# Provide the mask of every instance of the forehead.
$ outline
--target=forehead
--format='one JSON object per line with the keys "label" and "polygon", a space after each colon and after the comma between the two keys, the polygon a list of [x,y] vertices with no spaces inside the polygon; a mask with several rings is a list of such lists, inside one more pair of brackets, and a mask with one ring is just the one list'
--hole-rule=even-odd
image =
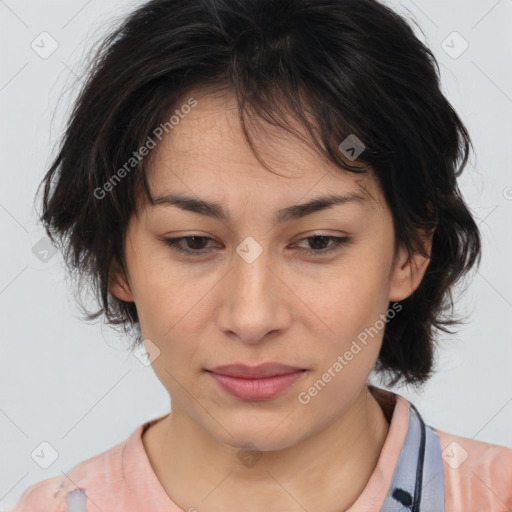
{"label": "forehead", "polygon": [[[228,202],[231,196],[242,196],[247,200],[261,201],[261,196],[265,196],[267,202],[272,198],[279,202],[294,202],[319,192],[361,193],[368,197],[366,208],[375,202],[382,203],[382,198],[379,187],[371,169],[367,173],[358,174],[341,169],[319,152],[317,148],[283,129],[269,124],[256,117],[245,116],[245,120],[256,150],[265,164],[272,169],[272,173],[260,162],[247,143],[239,117],[238,105],[235,96],[227,91],[208,93],[196,89],[182,99],[184,105],[190,97],[198,101],[195,106],[180,116],[179,120],[157,145],[148,170],[148,180],[153,197],[174,191],[205,197],[219,197],[219,191]],[[308,140],[304,128],[291,118],[288,123]],[[179,105],[172,110],[180,109]]]}

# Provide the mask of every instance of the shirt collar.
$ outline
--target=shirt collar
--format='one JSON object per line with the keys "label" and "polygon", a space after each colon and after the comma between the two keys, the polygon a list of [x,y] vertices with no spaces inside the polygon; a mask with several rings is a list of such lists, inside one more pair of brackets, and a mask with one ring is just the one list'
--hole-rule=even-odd
{"label": "shirt collar", "polygon": [[[421,426],[423,421],[412,404],[399,394],[369,385],[370,390],[380,405],[390,424],[387,435],[376,466],[361,494],[347,512],[389,512],[403,510],[407,496],[399,491],[414,495],[409,476],[415,475],[418,461],[418,447],[421,443]],[[151,502],[155,509],[166,507],[169,512],[180,512],[179,508],[171,501],[154,472],[152,468],[142,442],[142,433],[151,425],[168,415],[164,415],[140,425],[131,435],[127,441],[123,455],[123,477],[134,496],[146,496],[140,506],[147,504],[148,489],[151,489]],[[444,511],[443,502],[438,496],[440,483],[442,483],[442,470],[440,480],[438,472],[441,460],[435,433],[430,427],[426,427],[427,439],[427,453],[430,463],[423,466],[436,470],[429,477],[429,493],[425,493],[424,500],[435,501],[439,508],[431,508],[437,512]],[[125,467],[139,469],[136,471],[124,471]],[[431,509],[423,507],[422,511]],[[413,466],[415,471],[410,471]]]}

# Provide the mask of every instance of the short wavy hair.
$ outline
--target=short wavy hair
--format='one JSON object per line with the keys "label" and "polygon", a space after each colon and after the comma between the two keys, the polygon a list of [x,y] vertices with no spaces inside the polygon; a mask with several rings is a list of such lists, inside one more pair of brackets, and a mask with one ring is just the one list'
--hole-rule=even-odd
{"label": "short wavy hair", "polygon": [[[386,326],[375,371],[388,376],[388,386],[403,381],[418,387],[431,377],[435,364],[436,329],[446,332],[461,320],[453,317],[453,286],[480,260],[481,244],[478,228],[461,195],[456,180],[467,163],[471,140],[463,123],[441,91],[439,66],[432,52],[415,35],[407,20],[375,0],[153,0],[137,8],[112,29],[92,54],[84,83],[78,94],[56,154],[41,184],[44,188],[40,216],[50,239],[62,249],[68,269],[94,296],[98,310],[85,313],[88,321],[102,316],[108,325],[134,328],[138,333],[132,348],[141,343],[136,306],[114,297],[108,289],[113,263],[126,272],[124,246],[127,223],[135,211],[139,192],[152,202],[146,176],[151,157],[139,159],[107,195],[98,199],[98,192],[149,138],[192,88],[228,88],[237,96],[239,116],[247,141],[260,162],[245,120],[247,115],[301,136],[286,120],[290,113],[309,133],[308,139],[342,172],[374,172],[393,216],[396,245],[431,258],[420,286],[401,303],[402,309]],[[355,163],[350,163],[338,146],[350,135],[355,135],[366,147]],[[434,230],[431,251],[428,255],[422,243],[422,234]]]}

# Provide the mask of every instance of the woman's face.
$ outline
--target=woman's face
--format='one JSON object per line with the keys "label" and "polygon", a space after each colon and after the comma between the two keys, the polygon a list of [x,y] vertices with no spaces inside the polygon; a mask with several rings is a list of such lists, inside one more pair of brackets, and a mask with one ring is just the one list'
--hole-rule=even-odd
{"label": "woman's face", "polygon": [[[153,197],[160,198],[155,206],[147,205],[128,223],[126,253],[128,281],[118,277],[111,289],[119,298],[136,303],[142,335],[160,350],[151,366],[171,396],[173,414],[184,415],[220,442],[237,448],[250,442],[262,450],[283,449],[321,431],[342,416],[362,390],[379,354],[386,318],[400,315],[400,311],[388,311],[389,302],[401,300],[410,295],[421,279],[425,265],[415,274],[404,253],[399,254],[396,270],[392,268],[394,233],[391,214],[372,175],[357,175],[339,170],[292,136],[274,128],[252,133],[262,157],[281,177],[266,170],[252,154],[243,137],[233,96],[202,96],[195,107],[165,137],[155,151],[148,177]],[[209,370],[220,365],[239,364],[255,366],[265,362],[276,362],[306,370],[298,375],[295,381],[273,396],[256,394],[244,398],[227,392]],[[350,196],[357,198],[327,207],[302,208],[297,206],[325,196]],[[202,237],[179,241],[177,246],[170,245],[165,238]],[[170,195],[188,199],[173,203]],[[196,251],[189,256],[177,249]],[[344,240],[340,246],[332,236]]]}

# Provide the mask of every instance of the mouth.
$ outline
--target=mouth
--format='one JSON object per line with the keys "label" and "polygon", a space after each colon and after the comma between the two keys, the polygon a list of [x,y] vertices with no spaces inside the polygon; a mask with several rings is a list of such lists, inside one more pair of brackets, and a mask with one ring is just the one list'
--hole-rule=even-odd
{"label": "mouth", "polygon": [[252,367],[245,365],[230,365],[218,366],[211,370],[206,370],[223,391],[240,400],[247,401],[258,401],[269,400],[277,396],[289,388],[306,374],[307,370],[299,367],[284,365],[276,363],[268,363],[256,367]]}
{"label": "mouth", "polygon": [[280,363],[270,362],[255,366],[251,366],[243,364],[234,364],[218,366],[210,370],[205,370],[216,374],[232,377],[250,379],[261,379],[271,377],[277,377],[307,370],[298,366],[287,365]]}

